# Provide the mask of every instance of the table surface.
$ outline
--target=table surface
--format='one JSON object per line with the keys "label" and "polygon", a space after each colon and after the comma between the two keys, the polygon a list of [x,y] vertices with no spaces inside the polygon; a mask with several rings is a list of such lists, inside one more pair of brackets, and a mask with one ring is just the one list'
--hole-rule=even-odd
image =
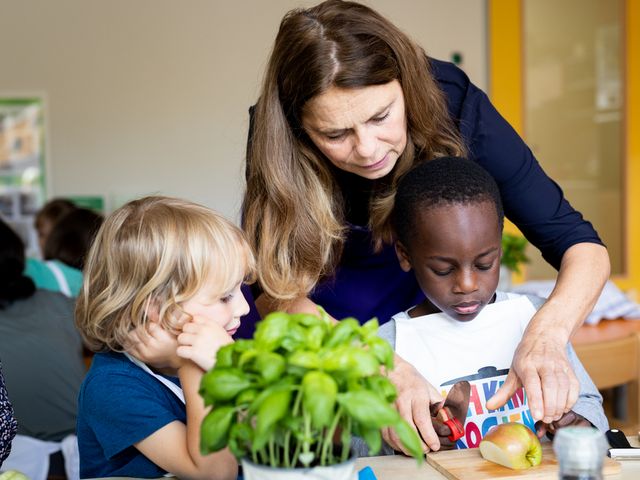
{"label": "table surface", "polygon": [[[414,459],[400,455],[390,456],[364,457],[356,459],[356,468],[358,471],[367,466],[371,467],[378,480],[441,480],[447,478],[425,462],[419,467]],[[640,479],[640,461],[636,460],[621,461],[622,469],[620,474],[606,476],[604,480],[636,480]],[[102,479],[87,479],[90,480],[131,480],[132,477],[109,477]],[[628,436],[631,445],[635,447],[640,447],[640,442],[637,437]],[[163,477],[155,480],[162,480],[168,477]]]}
{"label": "table surface", "polygon": [[572,337],[571,340],[574,345],[579,345],[595,343],[623,338],[635,332],[640,332],[640,320],[633,320],[617,319],[615,320],[603,320],[594,325],[584,325],[579,328]]}
{"label": "table surface", "polygon": [[[425,462],[419,468],[414,459],[399,455],[394,456],[364,457],[356,460],[356,468],[359,470],[367,466],[371,467],[378,480],[416,480],[420,479],[429,480],[439,480],[447,478]],[[620,474],[606,476],[604,480],[636,480],[640,479],[640,460],[625,460],[621,461],[622,469]],[[637,437],[628,436],[631,446],[640,447],[640,442]]]}

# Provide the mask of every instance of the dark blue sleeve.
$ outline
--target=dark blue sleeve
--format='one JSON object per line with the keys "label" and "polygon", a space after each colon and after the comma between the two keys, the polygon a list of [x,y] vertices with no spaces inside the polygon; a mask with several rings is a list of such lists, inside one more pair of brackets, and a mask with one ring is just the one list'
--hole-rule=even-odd
{"label": "dark blue sleeve", "polygon": [[469,157],[483,166],[494,178],[499,186],[506,216],[519,228],[529,241],[539,249],[547,262],[557,269],[566,250],[574,244],[585,242],[603,244],[592,225],[566,201],[561,187],[547,176],[525,143],[493,106],[485,93],[472,84],[464,72],[452,64],[435,60],[431,60],[434,75],[447,98],[449,111],[469,149]]}

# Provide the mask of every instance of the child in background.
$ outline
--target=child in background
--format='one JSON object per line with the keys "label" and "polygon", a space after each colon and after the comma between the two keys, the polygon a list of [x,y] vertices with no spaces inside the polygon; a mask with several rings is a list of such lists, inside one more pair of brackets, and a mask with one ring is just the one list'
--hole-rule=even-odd
{"label": "child in background", "polygon": [[69,297],[77,297],[82,283],[82,271],[85,257],[95,235],[103,220],[101,215],[89,209],[78,207],[68,200],[59,198],[50,201],[37,213],[35,224],[38,234],[41,252],[44,259],[28,258],[26,263],[25,274],[33,280],[37,288],[59,292]]}
{"label": "child in background", "polygon": [[[108,217],[96,236],[85,265],[85,281],[77,303],[76,322],[88,346],[97,353],[80,391],[77,432],[79,445],[81,477],[159,477],[168,473],[180,478],[236,478],[237,462],[228,449],[204,457],[199,450],[200,425],[207,411],[198,393],[199,383],[204,372],[213,366],[217,349],[229,342],[249,308],[240,290],[245,277],[253,274],[254,260],[242,232],[227,220],[207,208],[186,201],[164,197],[149,197],[126,204]],[[143,361],[153,358],[149,365]]]}
{"label": "child in background", "polygon": [[76,208],[67,214],[58,221],[50,232],[44,246],[43,259],[54,261],[58,264],[62,263],[79,271],[83,271],[85,258],[95,236],[103,221],[103,216],[87,208]]}
{"label": "child in background", "polygon": [[46,241],[50,233],[57,222],[68,213],[77,208],[77,206],[71,201],[64,198],[54,198],[43,205],[43,207],[37,212],[34,224],[38,237],[40,251],[43,252]]}
{"label": "child in background", "polygon": [[[533,423],[525,394],[521,389],[501,410],[487,411],[485,403],[505,380],[516,348],[531,318],[544,300],[497,291],[501,253],[501,238],[504,216],[498,187],[492,177],[475,162],[459,158],[438,158],[419,165],[399,183],[392,215],[392,221],[396,236],[396,251],[403,271],[413,271],[426,298],[424,302],[396,315],[380,328],[380,335],[391,343],[398,354],[411,363],[445,395],[455,382],[467,380],[471,383],[471,396],[465,427],[465,436],[456,443],[457,448],[476,447],[491,426],[511,421],[523,422],[541,437],[567,425],[592,425],[604,431],[609,427],[601,405],[603,400],[569,344],[568,351],[570,362],[580,382],[580,394],[572,410],[551,424]],[[442,447],[453,447],[447,436],[451,433],[448,427],[434,422]]]}

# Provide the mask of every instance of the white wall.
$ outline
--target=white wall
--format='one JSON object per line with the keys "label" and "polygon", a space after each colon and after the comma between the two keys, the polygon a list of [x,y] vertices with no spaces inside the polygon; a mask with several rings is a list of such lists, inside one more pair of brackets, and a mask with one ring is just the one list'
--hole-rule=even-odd
{"label": "white wall", "polygon": [[[248,122],[247,108],[256,100],[260,78],[282,15],[292,7],[313,5],[318,2],[295,0],[219,0],[0,0],[0,94],[45,93],[48,107],[49,197],[69,195],[103,195],[110,209],[131,198],[152,192],[180,196],[201,202],[237,219],[243,185],[243,160]],[[484,0],[372,0],[366,2],[386,15],[422,45],[433,57],[448,59],[453,50],[464,53],[464,67],[478,86],[486,87],[486,31]]]}

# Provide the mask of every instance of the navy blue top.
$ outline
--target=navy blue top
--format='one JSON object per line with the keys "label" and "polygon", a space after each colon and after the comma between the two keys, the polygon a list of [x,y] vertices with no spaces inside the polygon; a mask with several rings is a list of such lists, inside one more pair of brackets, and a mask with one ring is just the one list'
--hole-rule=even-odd
{"label": "navy blue top", "polygon": [[[167,473],[144,456],[134,445],[175,420],[186,424],[186,409],[184,403],[165,385],[130,361],[121,353],[96,353],[80,390],[78,406],[77,433],[80,458],[80,478],[117,477],[157,478]],[[179,386],[177,377],[164,376],[169,380]]]}
{"label": "navy blue top", "polygon": [[[484,92],[472,84],[464,72],[451,63],[430,59],[433,73],[446,98],[449,111],[469,150],[469,158],[476,161],[493,176],[499,187],[506,217],[518,227],[530,242],[538,248],[547,262],[558,270],[564,252],[574,244],[585,242],[602,244],[597,232],[566,200],[560,187],[546,175],[528,147],[503,117],[495,109]],[[347,219],[350,226],[342,258],[333,278],[321,281],[309,297],[322,306],[337,319],[352,316],[363,322],[376,315],[382,325],[395,314],[420,302],[424,299],[412,272],[406,273],[400,269],[393,247],[388,245],[380,254],[373,253],[370,233],[363,218],[363,198],[365,202],[364,216],[368,215],[367,208],[366,180],[349,173],[336,173],[345,198]]]}

